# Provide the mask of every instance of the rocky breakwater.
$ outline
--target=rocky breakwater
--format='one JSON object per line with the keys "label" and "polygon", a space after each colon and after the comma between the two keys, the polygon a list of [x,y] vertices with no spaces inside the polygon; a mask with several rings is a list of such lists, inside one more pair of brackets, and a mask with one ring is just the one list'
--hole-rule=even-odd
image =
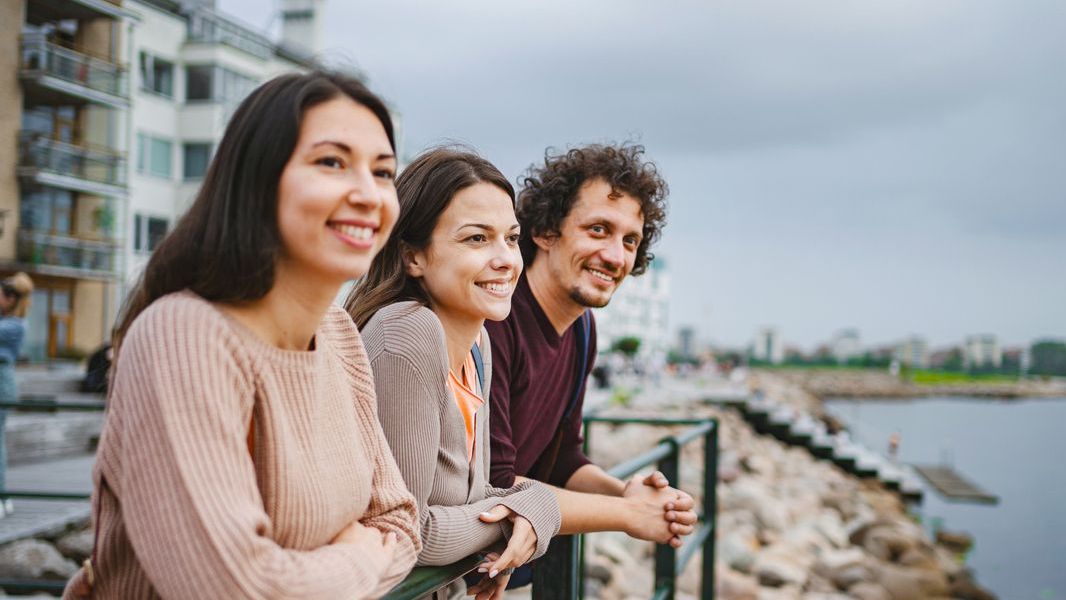
{"label": "rocky breakwater", "polygon": [[0,546],[0,578],[7,579],[36,580],[42,579],[63,582],[69,579],[77,570],[82,562],[91,554],[93,543],[93,533],[86,522],[78,527],[51,535],[19,540]]}
{"label": "rocky breakwater", "polygon": [[[756,434],[734,410],[702,405],[687,404],[632,410],[628,414],[686,417],[714,416],[720,418],[717,540],[716,597],[723,600],[840,600],[851,598],[866,600],[911,600],[945,598],[994,598],[975,584],[952,551],[935,543],[907,513],[898,497],[874,484],[861,481],[795,447],[787,447],[774,439]],[[653,545],[632,540],[617,533],[588,536],[586,572],[590,596],[611,599],[647,598],[651,591]],[[595,433],[594,460],[609,466],[654,445],[666,432],[656,428],[627,425]],[[702,479],[701,448],[694,444],[686,447],[682,459],[682,486],[702,503],[698,489]],[[695,598],[699,588],[699,559],[692,559],[678,584],[680,598]]]}
{"label": "rocky breakwater", "polygon": [[765,379],[781,380],[819,397],[867,397],[900,398],[934,396],[962,396],[1003,398],[1026,397],[1066,397],[1066,385],[1062,381],[1030,379],[1011,381],[1002,381],[919,384],[892,375],[884,370],[868,369],[782,369],[768,370],[756,369],[750,378],[756,387]]}

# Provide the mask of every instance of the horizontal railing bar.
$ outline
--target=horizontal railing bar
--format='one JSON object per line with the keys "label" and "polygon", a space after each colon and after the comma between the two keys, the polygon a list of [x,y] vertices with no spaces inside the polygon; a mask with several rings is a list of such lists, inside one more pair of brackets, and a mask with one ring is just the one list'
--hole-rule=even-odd
{"label": "horizontal railing bar", "polygon": [[97,403],[91,402],[42,402],[32,401],[28,402],[24,401],[0,401],[0,409],[18,409],[32,411],[50,412],[63,410],[80,411],[104,411],[106,408],[106,404],[102,402]]}
{"label": "horizontal railing bar", "polygon": [[66,588],[67,581],[53,580],[13,579],[0,579],[0,588],[8,592],[19,592],[28,593],[41,591],[56,592],[61,592]]}
{"label": "horizontal railing bar", "polygon": [[629,460],[619,464],[609,470],[609,474],[619,479],[625,479],[637,473],[643,468],[656,462],[669,455],[672,450],[671,445],[667,443],[661,443],[648,451]]}
{"label": "horizontal railing bar", "polygon": [[61,501],[62,500],[87,500],[91,498],[91,492],[62,492],[40,491],[2,490],[0,493],[0,498],[17,498],[28,499],[51,500]]}
{"label": "horizontal railing bar", "polygon": [[696,425],[704,423],[708,419],[669,418],[647,417],[630,417],[589,415],[584,417],[584,421],[588,423],[629,424],[670,425]]}
{"label": "horizontal railing bar", "polygon": [[670,438],[679,446],[683,446],[694,440],[695,438],[704,436],[715,427],[714,422],[708,420],[695,427],[686,430]]}
{"label": "horizontal railing bar", "polygon": [[460,578],[476,568],[483,558],[483,554],[478,553],[446,566],[422,567],[415,568],[406,578],[386,595],[382,600],[413,600],[443,587]]}
{"label": "horizontal railing bar", "polygon": [[680,576],[688,562],[690,561],[697,551],[701,549],[708,536],[713,534],[714,528],[713,523],[702,523],[697,530],[688,536],[685,543],[678,552],[677,559],[677,576]]}

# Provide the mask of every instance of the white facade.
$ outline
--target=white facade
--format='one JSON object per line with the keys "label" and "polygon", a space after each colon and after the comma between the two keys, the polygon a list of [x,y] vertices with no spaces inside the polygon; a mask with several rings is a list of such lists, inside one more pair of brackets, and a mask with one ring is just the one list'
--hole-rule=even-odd
{"label": "white facade", "polygon": [[895,359],[896,357],[901,363],[916,368],[927,369],[930,365],[930,355],[927,343],[925,339],[919,336],[911,336],[902,342],[897,348]]}
{"label": "white facade", "polygon": [[635,337],[641,340],[638,355],[643,359],[664,359],[670,345],[668,322],[670,282],[666,267],[662,259],[655,259],[643,275],[627,277],[606,307],[594,310],[596,320],[598,347],[600,351],[607,351],[616,340],[626,337]]}
{"label": "white facade", "polygon": [[773,364],[779,364],[783,362],[784,358],[784,346],[779,333],[776,328],[770,327],[764,327],[757,332],[752,345],[752,358],[758,360],[769,362]]}
{"label": "white facade", "polygon": [[210,6],[190,4],[175,12],[172,4],[147,0],[126,0],[124,7],[139,16],[128,46],[132,93],[130,115],[129,203],[126,226],[124,282],[130,286],[146,264],[151,251],[193,201],[208,162],[236,105],[257,85],[281,73],[305,70],[311,65],[310,60],[274,45],[267,37],[217,13]]}
{"label": "white facade", "polygon": [[859,331],[857,329],[849,328],[837,332],[832,341],[831,347],[833,356],[838,363],[847,363],[850,359],[860,357],[862,353]]}
{"label": "white facade", "polygon": [[967,336],[964,346],[964,364],[967,369],[974,368],[999,368],[1002,364],[1002,350],[995,335],[987,334]]}

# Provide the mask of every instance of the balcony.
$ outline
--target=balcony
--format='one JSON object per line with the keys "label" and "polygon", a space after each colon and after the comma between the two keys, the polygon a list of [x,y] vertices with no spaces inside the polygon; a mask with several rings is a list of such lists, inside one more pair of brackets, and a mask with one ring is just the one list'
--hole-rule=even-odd
{"label": "balcony", "polygon": [[94,103],[118,109],[128,108],[129,103],[129,92],[127,70],[120,65],[57,45],[49,41],[42,34],[29,34],[22,37],[20,73],[27,105],[46,104],[53,105]]}
{"label": "balcony", "polygon": [[33,24],[39,24],[59,21],[64,19],[89,20],[100,18],[108,18],[118,20],[132,17],[132,13],[124,9],[115,2],[108,0],[34,0],[26,3],[26,22]]}
{"label": "balcony", "polygon": [[187,32],[189,42],[215,44],[223,44],[248,53],[261,59],[268,59],[274,54],[274,46],[269,39],[246,27],[222,16],[208,8],[197,6],[186,14],[188,20]]}
{"label": "balcony", "polygon": [[64,277],[84,279],[114,280],[118,278],[117,265],[118,242],[90,240],[73,237],[22,229],[18,234],[17,259],[21,267],[35,273]]}
{"label": "balcony", "polygon": [[83,147],[53,140],[35,133],[23,132],[20,136],[19,175],[33,180],[40,184],[52,186],[88,194],[115,197],[126,197],[126,160],[124,155],[108,150]]}

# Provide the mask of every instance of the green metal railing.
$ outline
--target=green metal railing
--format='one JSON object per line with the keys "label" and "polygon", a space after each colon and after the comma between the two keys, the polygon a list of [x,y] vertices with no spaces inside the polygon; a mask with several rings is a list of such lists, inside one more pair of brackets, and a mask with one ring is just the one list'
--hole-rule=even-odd
{"label": "green metal railing", "polygon": [[[676,579],[698,550],[702,550],[701,583],[700,599],[707,600],[714,598],[715,526],[718,438],[718,423],[715,419],[630,418],[626,417],[585,416],[585,452],[591,449],[593,424],[673,426],[690,426],[686,431],[662,439],[655,447],[612,468],[607,472],[620,479],[625,479],[654,464],[676,487],[680,487],[681,448],[698,439],[704,439],[703,500],[700,523],[679,550],[667,545],[656,545],[654,569],[654,589],[650,597],[655,600],[673,600],[676,593]],[[532,594],[534,600],[575,600],[584,598],[584,536],[557,536],[552,540],[549,552],[537,562],[534,571]],[[484,554],[478,553],[446,566],[416,568],[398,585],[385,596],[385,600],[413,600],[445,587],[474,570],[482,560]],[[104,402],[57,402],[51,397],[23,396],[19,402],[0,401],[0,409],[40,412],[71,411],[104,411]],[[0,588],[16,593],[61,592],[66,582],[50,580],[0,579]],[[72,492],[2,490],[0,498],[12,498],[65,501],[90,499],[90,494]]]}
{"label": "green metal railing", "polygon": [[[676,593],[676,579],[698,550],[702,550],[700,599],[707,600],[714,598],[714,517],[717,513],[716,494],[718,439],[718,423],[716,419],[637,418],[585,416],[585,441],[586,453],[591,449],[592,425],[598,423],[621,425],[640,424],[659,426],[691,426],[679,434],[664,438],[653,448],[610,469],[610,474],[621,479],[625,479],[654,464],[676,487],[680,485],[681,448],[701,437],[704,441],[703,502],[700,525],[679,550],[666,545],[656,545],[654,589],[650,597],[656,600],[672,600]],[[532,596],[534,600],[575,600],[584,598],[584,552],[583,535],[554,537],[547,554],[537,561],[533,574]],[[406,580],[386,596],[386,600],[412,600],[446,586],[474,569],[481,558],[477,555],[447,566],[416,568]]]}

